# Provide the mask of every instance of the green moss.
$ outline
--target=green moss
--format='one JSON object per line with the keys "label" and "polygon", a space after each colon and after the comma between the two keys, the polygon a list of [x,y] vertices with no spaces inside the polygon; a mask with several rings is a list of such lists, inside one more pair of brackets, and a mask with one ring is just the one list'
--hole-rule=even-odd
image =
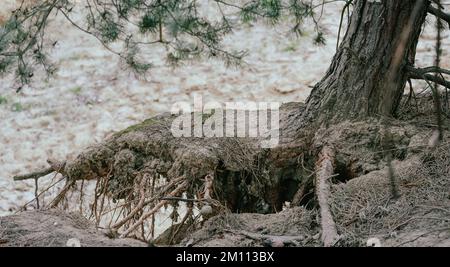
{"label": "green moss", "polygon": [[15,112],[19,112],[23,111],[24,107],[20,104],[22,103],[15,102],[17,103],[12,104],[11,110]]}
{"label": "green moss", "polygon": [[71,89],[69,90],[76,95],[79,95],[81,93],[82,89],[80,86],[76,86],[78,87],[75,87]]}
{"label": "green moss", "polygon": [[290,44],[283,49],[283,52],[293,52],[297,51],[297,49],[298,45],[296,43],[292,43]]}
{"label": "green moss", "polygon": [[8,102],[6,97],[0,95],[0,106],[2,104],[6,104]]}
{"label": "green moss", "polygon": [[157,119],[153,118],[149,118],[138,124],[137,124],[130,126],[127,128],[114,134],[114,137],[119,137],[125,134],[132,132],[139,131],[157,122]]}

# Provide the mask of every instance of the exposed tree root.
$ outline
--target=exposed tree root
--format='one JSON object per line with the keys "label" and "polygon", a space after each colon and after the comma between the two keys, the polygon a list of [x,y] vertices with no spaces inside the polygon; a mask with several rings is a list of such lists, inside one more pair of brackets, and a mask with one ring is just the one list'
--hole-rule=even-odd
{"label": "exposed tree root", "polygon": [[[152,209],[148,212],[144,214],[140,217],[138,221],[137,221],[131,226],[123,233],[121,234],[121,238],[122,238],[126,237],[141,225],[144,221],[155,213],[169,201],[165,200],[162,200]],[[179,194],[185,190],[188,185],[189,184],[185,181],[178,185],[177,188],[170,193],[169,196],[175,196]]]}
{"label": "exposed tree root", "polygon": [[299,206],[306,196],[308,192],[309,180],[311,179],[307,179],[301,183],[299,187],[292,200],[291,205],[294,206]]}
{"label": "exposed tree root", "polygon": [[140,186],[140,198],[138,203],[130,213],[124,218],[119,222],[118,222],[111,227],[114,229],[118,229],[130,220],[139,212],[143,209],[145,202],[145,188],[146,190],[145,184],[147,181],[147,176],[144,175],[144,176],[141,181]]}
{"label": "exposed tree root", "polygon": [[76,157],[63,162],[49,161],[50,167],[45,173],[41,172],[32,175],[33,177],[55,171],[65,177],[66,184],[50,205],[54,207],[64,203],[70,205],[70,198],[82,182],[84,189],[92,181],[96,181],[95,194],[90,196],[80,191],[80,199],[83,195],[88,199],[82,202],[92,204],[88,209],[97,225],[127,235],[145,231],[152,232],[151,228],[143,225],[163,206],[172,206],[174,219],[178,218],[177,205],[185,199],[193,199],[192,203],[199,208],[204,219],[226,210],[245,212],[258,212],[265,213],[281,210],[284,201],[289,201],[295,192],[279,191],[282,185],[290,181],[295,185],[303,180],[302,171],[291,172],[292,169],[298,169],[298,156],[304,153],[304,142],[291,142],[298,133],[289,129],[298,116],[298,112],[302,105],[298,103],[291,103],[281,108],[281,135],[288,141],[281,141],[283,147],[273,152],[260,148],[260,138],[175,138],[170,131],[172,122],[175,117],[167,114],[152,118],[115,134],[103,142],[88,148]]}
{"label": "exposed tree root", "polygon": [[335,223],[332,214],[331,214],[329,201],[330,197],[330,187],[329,180],[333,177],[334,171],[334,154],[333,150],[329,146],[325,146],[320,153],[316,166],[316,193],[318,200],[320,208],[320,212],[322,232],[321,238],[325,247],[329,247],[336,243],[338,235]]}
{"label": "exposed tree root", "polygon": [[[224,211],[267,213],[280,211],[287,200],[293,206],[311,203],[314,179],[316,175],[316,191],[323,214],[324,225],[324,244],[331,245],[337,233],[333,230],[331,213],[326,211],[330,178],[343,182],[387,166],[380,129],[376,120],[353,122],[344,122],[325,128],[298,128],[303,106],[298,103],[289,103],[282,106],[280,112],[280,145],[272,149],[261,149],[259,138],[174,138],[169,128],[175,116],[163,115],[152,118],[118,133],[101,143],[88,148],[75,158],[64,161],[49,161],[51,167],[44,171],[24,176],[33,178],[54,170],[65,177],[66,184],[49,206],[62,206],[74,211],[78,206],[70,207],[71,203],[78,203],[80,198],[86,198],[82,203],[92,204],[87,208],[79,208],[95,220],[97,226],[112,230],[118,236],[135,236],[147,241],[153,240],[154,231],[154,219],[161,207],[172,207],[171,221],[174,227],[167,242],[172,242],[175,232],[179,241],[180,235],[186,228],[195,229],[206,219]],[[427,147],[427,142],[417,142],[426,138],[430,129],[425,126],[418,126],[405,122],[393,121],[388,130],[394,145],[389,147],[394,160],[401,160]],[[201,214],[195,218],[192,213],[177,209],[182,203],[198,209]],[[96,181],[95,194],[77,193],[81,182],[81,190],[93,185]],[[320,149],[323,149],[317,162],[315,156]]]}
{"label": "exposed tree root", "polygon": [[30,179],[37,179],[52,173],[56,171],[52,168],[51,167],[38,171],[23,175],[15,176],[12,178],[16,181],[18,181]]}

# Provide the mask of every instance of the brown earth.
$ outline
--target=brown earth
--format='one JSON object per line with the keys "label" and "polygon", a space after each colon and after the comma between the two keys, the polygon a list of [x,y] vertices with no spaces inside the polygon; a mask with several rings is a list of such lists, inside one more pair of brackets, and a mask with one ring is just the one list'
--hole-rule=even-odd
{"label": "brown earth", "polygon": [[145,243],[132,239],[111,239],[101,232],[97,230],[94,225],[85,218],[75,213],[68,213],[57,210],[49,210],[47,211],[31,211],[4,217],[0,217],[0,247],[4,246],[9,247],[63,247],[67,245],[67,241],[74,238],[78,239],[82,247],[118,247],[129,246],[138,247],[146,246]]}

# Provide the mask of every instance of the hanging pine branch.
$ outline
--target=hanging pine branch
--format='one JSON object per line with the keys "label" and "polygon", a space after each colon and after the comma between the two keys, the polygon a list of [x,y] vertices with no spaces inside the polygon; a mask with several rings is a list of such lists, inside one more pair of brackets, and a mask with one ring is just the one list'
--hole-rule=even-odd
{"label": "hanging pine branch", "polygon": [[[208,1],[188,0],[86,0],[82,3],[71,0],[43,0],[30,7],[22,6],[15,10],[6,24],[0,27],[0,74],[14,71],[20,85],[29,84],[37,67],[42,67],[49,76],[55,72],[55,68],[49,60],[47,55],[52,45],[46,44],[46,26],[56,14],[61,14],[75,27],[84,32],[94,36],[110,51],[118,55],[137,73],[143,74],[152,66],[151,61],[141,51],[145,46],[162,45],[167,48],[166,60],[170,64],[176,65],[185,61],[203,57],[221,59],[228,65],[239,65],[248,51],[230,51],[223,48],[221,44],[224,37],[241,24],[262,20],[274,25],[283,19],[292,22],[292,32],[301,34],[304,20],[314,17],[314,9],[320,7],[309,2],[296,0],[268,0],[230,1],[216,0]],[[205,5],[211,5],[220,16],[211,16],[201,8]],[[317,36],[314,41],[318,44],[324,43],[324,35],[317,26]],[[75,18],[78,13],[84,14],[84,20],[80,21]],[[121,49],[117,51],[111,46],[117,47],[116,43],[121,44]]]}

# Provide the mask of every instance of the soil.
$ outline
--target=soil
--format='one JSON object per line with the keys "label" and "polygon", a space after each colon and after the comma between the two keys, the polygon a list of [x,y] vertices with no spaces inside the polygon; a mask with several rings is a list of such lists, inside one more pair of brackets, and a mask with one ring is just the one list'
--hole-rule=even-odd
{"label": "soil", "polygon": [[110,239],[103,233],[96,229],[92,223],[80,215],[75,213],[68,213],[58,210],[49,210],[47,211],[31,211],[4,217],[0,217],[0,247],[15,247],[19,246],[24,247],[65,247],[70,239],[76,239],[80,241],[81,247],[122,247],[126,246],[141,247],[148,244],[132,239]]}
{"label": "soil", "polygon": [[[341,239],[334,245],[339,246],[365,246],[369,238],[378,238],[383,246],[450,246],[450,187],[448,145],[443,150],[431,152],[432,155],[438,155],[439,160],[434,159],[423,164],[423,158],[416,157],[400,162],[394,162],[395,169],[397,174],[401,195],[399,199],[394,200],[390,194],[387,168],[367,174],[346,183],[335,184],[332,188],[332,210]],[[232,214],[217,217],[209,220],[201,230],[191,235],[182,242],[183,245],[206,246],[279,246],[280,239],[284,246],[321,246],[320,237],[320,228],[316,222],[317,211],[300,207],[287,209],[277,214],[262,215],[258,214]],[[446,162],[441,162],[443,156]]]}

